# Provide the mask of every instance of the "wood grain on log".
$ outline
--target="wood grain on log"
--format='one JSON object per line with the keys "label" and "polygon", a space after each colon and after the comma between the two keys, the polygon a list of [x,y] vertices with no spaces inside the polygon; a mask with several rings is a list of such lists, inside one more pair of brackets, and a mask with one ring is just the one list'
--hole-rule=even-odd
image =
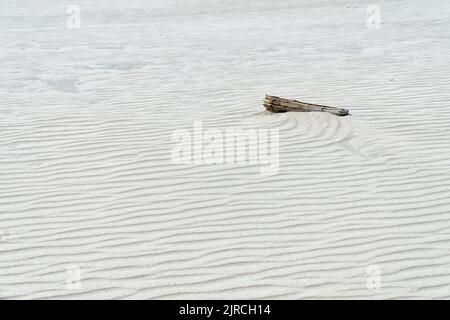
{"label": "wood grain on log", "polygon": [[349,111],[346,109],[326,106],[314,104],[306,103],[295,100],[286,99],[274,96],[266,95],[264,101],[264,105],[266,110],[277,113],[284,112],[312,112],[316,111],[321,112],[326,112],[340,116],[345,116],[349,114]]}

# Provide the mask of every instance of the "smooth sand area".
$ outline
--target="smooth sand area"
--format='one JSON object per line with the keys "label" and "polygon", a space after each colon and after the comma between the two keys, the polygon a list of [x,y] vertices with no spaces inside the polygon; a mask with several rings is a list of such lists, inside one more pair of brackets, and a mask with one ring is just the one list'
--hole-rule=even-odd
{"label": "smooth sand area", "polygon": [[[248,299],[271,298],[450,298],[450,19],[450,1],[376,1],[381,11],[381,29],[368,29],[368,4],[359,1],[229,0],[196,1],[140,0],[76,1],[80,9],[80,29],[67,27],[67,20],[77,10],[67,10],[72,1],[6,1],[0,3],[0,298],[101,298]],[[173,134],[178,128],[192,132],[201,121],[202,128],[224,132],[231,127],[246,130],[279,130],[278,168],[271,174],[262,174],[260,164],[236,164],[178,163],[173,160]],[[340,117],[324,113],[267,114],[261,104],[265,93],[320,104],[349,108],[352,116]]]}

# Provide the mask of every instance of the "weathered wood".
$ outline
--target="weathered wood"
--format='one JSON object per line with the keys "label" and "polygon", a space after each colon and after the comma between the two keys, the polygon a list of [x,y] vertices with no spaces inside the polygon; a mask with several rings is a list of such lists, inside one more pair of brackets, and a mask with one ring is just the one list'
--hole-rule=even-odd
{"label": "weathered wood", "polygon": [[267,110],[275,113],[286,112],[326,112],[340,116],[345,116],[349,114],[349,111],[346,109],[326,106],[314,104],[306,103],[295,100],[286,99],[274,96],[266,95],[264,99],[264,106]]}

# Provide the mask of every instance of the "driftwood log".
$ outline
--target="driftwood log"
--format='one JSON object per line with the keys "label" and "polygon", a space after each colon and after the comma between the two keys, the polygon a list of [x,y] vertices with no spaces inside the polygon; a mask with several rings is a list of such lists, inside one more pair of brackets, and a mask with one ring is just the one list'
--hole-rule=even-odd
{"label": "driftwood log", "polygon": [[349,111],[346,109],[326,106],[314,104],[306,103],[294,100],[286,99],[274,96],[266,95],[264,99],[264,106],[267,110],[275,113],[286,112],[311,112],[315,111],[322,112],[326,112],[340,116],[345,116],[349,114]]}

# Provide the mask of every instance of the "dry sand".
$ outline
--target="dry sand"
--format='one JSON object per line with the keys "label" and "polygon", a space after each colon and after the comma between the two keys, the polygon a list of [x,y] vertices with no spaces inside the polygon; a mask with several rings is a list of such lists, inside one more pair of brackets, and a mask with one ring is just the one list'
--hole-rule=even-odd
{"label": "dry sand", "polygon": [[[352,298],[450,298],[450,20],[449,1],[380,1],[382,24],[378,31],[366,28],[368,2],[353,1],[165,1],[76,1],[81,10],[81,29],[66,28],[68,1],[7,1],[0,3],[0,298]],[[260,175],[259,166],[231,165],[173,164],[171,134],[178,128],[192,129],[197,120],[206,128],[225,130],[230,127],[279,130],[279,171],[271,176]],[[261,102],[265,93],[351,109],[352,116],[342,118],[322,113],[265,114]]]}

